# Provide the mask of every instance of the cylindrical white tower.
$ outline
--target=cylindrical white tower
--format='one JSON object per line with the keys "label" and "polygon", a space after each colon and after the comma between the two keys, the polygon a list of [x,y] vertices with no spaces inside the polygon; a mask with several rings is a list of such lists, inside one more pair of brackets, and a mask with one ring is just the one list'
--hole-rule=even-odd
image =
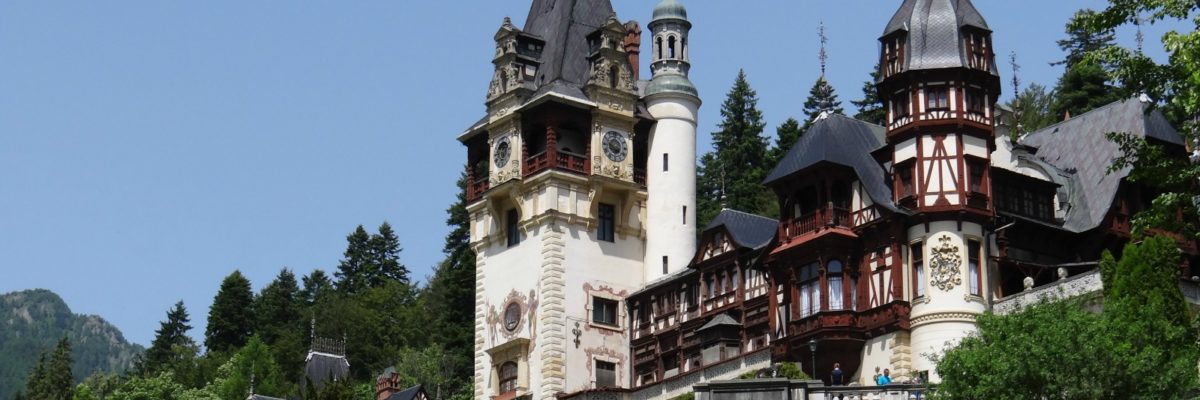
{"label": "cylindrical white tower", "polygon": [[914,278],[913,297],[911,315],[911,351],[912,373],[924,371],[929,374],[928,379],[934,382],[940,381],[932,357],[939,357],[948,349],[977,330],[974,318],[986,310],[985,299],[987,295],[986,260],[983,255],[983,244],[984,232],[979,224],[971,222],[937,221],[929,223],[928,231],[924,225],[909,227],[909,239],[916,238],[910,246],[910,252],[920,251],[920,254],[911,254],[910,259],[920,264],[920,276]]}
{"label": "cylindrical white tower", "polygon": [[645,280],[650,281],[686,267],[696,252],[696,134],[698,110],[701,103],[697,90],[688,78],[688,33],[691,26],[684,7],[675,0],[664,0],[654,8],[653,18],[649,25],[653,45],[651,69],[653,77],[645,92],[645,99],[650,113],[657,121],[650,134],[647,169],[648,204],[647,209],[647,237],[645,259]]}

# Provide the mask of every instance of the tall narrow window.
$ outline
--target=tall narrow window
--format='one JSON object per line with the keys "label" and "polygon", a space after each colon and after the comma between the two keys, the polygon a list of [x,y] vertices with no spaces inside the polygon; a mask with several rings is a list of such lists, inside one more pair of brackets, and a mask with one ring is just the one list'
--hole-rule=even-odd
{"label": "tall narrow window", "polygon": [[519,218],[516,208],[507,210],[505,221],[506,229],[507,244],[509,247],[516,246],[520,241],[520,233],[518,228]]}
{"label": "tall narrow window", "polygon": [[970,294],[978,296],[981,296],[981,286],[982,286],[980,250],[981,245],[979,241],[973,240],[967,240],[968,256],[968,262]]}
{"label": "tall narrow window", "polygon": [[915,163],[909,163],[903,165],[897,166],[897,173],[899,180],[900,188],[899,192],[900,198],[908,197],[914,195],[913,174],[913,170],[915,167]]}
{"label": "tall narrow window", "polygon": [[668,153],[663,153],[662,158],[662,167],[664,172],[670,171],[669,170],[669,157]]}
{"label": "tall narrow window", "polygon": [[619,66],[614,65],[610,68],[609,75],[609,84],[610,88],[616,89],[618,87],[619,77]]}
{"label": "tall narrow window", "polygon": [[910,99],[908,93],[903,91],[896,94],[892,97],[891,105],[893,117],[893,122],[901,118],[908,117],[910,114]]}
{"label": "tall narrow window", "polygon": [[853,275],[852,274],[850,282],[850,297],[848,306],[848,310],[857,311],[857,292],[858,280],[857,276]]}
{"label": "tall narrow window", "polygon": [[600,297],[593,296],[593,322],[597,324],[612,326],[618,326],[617,319],[617,301]]}
{"label": "tall narrow window", "polygon": [[826,278],[828,288],[829,310],[841,310],[844,308],[842,264],[839,260],[832,260],[827,263]]}
{"label": "tall narrow window", "polygon": [[615,209],[614,205],[601,203],[598,208],[598,230],[597,232],[598,240],[610,242],[615,242]]}
{"label": "tall narrow window", "polygon": [[609,388],[616,387],[616,382],[615,363],[597,360],[595,364],[596,384],[596,388]]}
{"label": "tall narrow window", "polygon": [[968,158],[967,163],[970,181],[969,184],[970,191],[976,193],[984,193],[983,184],[985,168],[985,165],[982,161]]}
{"label": "tall narrow window", "polygon": [[677,58],[676,51],[676,39],[673,35],[668,38],[668,58],[673,59]]}
{"label": "tall narrow window", "polygon": [[806,317],[815,314],[820,311],[820,297],[821,289],[819,283],[819,264],[813,263],[804,266],[800,268],[800,309],[801,317]]}
{"label": "tall narrow window", "polygon": [[713,275],[709,274],[706,278],[705,282],[706,286],[706,293],[707,295],[706,300],[710,300],[714,298],[716,294],[716,283]]}
{"label": "tall narrow window", "polygon": [[509,361],[502,364],[499,369],[499,395],[505,395],[515,393],[517,387],[518,371],[517,363]]}
{"label": "tall narrow window", "polygon": [[668,256],[663,255],[665,256],[662,256],[662,271],[665,276],[668,272]]}
{"label": "tall narrow window", "polygon": [[924,296],[924,290],[925,286],[923,264],[923,244],[919,242],[911,245],[910,250],[911,265],[913,270],[913,275],[914,279],[913,283],[914,291],[914,297],[920,297]]}
{"label": "tall narrow window", "polygon": [[687,215],[688,217],[687,210],[687,206],[682,206],[682,224],[686,226],[687,224]]}
{"label": "tall narrow window", "polygon": [[656,39],[656,48],[657,56],[656,60],[660,60],[663,59],[663,41],[661,37],[660,37]]}

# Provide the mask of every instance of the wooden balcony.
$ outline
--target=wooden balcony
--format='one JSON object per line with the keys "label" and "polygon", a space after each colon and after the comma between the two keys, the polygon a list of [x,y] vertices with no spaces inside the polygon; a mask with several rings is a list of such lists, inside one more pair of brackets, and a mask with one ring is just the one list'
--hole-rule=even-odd
{"label": "wooden balcony", "polygon": [[790,322],[787,331],[789,337],[808,336],[814,332],[827,331],[848,331],[858,334],[863,334],[869,332],[882,333],[888,331],[893,327],[907,327],[910,308],[907,302],[895,302],[864,311],[839,310],[821,311]]}
{"label": "wooden balcony", "polygon": [[645,187],[647,184],[647,174],[645,168],[635,168],[633,173],[635,183],[641,186]]}
{"label": "wooden balcony", "polygon": [[798,218],[782,222],[779,231],[779,237],[783,239],[782,242],[803,241],[834,230],[839,230],[851,236],[855,235],[851,230],[854,225],[851,212],[843,208],[829,206],[804,215]]}
{"label": "wooden balcony", "polygon": [[490,183],[486,175],[482,177],[469,182],[468,183],[466,189],[466,198],[468,203],[481,199],[485,192],[490,189]]}
{"label": "wooden balcony", "polygon": [[582,174],[589,174],[589,162],[586,156],[569,152],[557,151],[536,153],[525,160],[522,171],[524,178],[552,168],[564,171]]}

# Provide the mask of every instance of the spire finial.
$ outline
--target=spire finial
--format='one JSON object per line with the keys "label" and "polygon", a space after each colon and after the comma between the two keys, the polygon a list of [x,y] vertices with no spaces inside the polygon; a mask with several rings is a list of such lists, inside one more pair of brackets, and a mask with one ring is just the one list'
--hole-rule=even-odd
{"label": "spire finial", "polygon": [[826,70],[828,57],[826,47],[828,40],[825,31],[825,27],[822,19],[819,25],[818,33],[820,44],[819,56],[821,72],[821,77],[824,77]]}
{"label": "spire finial", "polygon": [[1012,81],[1014,100],[1014,129],[1017,134],[1021,134],[1021,115],[1020,92],[1019,93],[1020,84],[1020,80],[1019,76],[1020,66],[1017,62],[1017,55],[1015,51],[1010,53],[1010,63],[1013,73]]}
{"label": "spire finial", "polygon": [[1142,28],[1143,18],[1139,15],[1135,18],[1134,23],[1136,27],[1136,34],[1135,38],[1137,46],[1137,51],[1139,55],[1143,53],[1144,38],[1144,34]]}

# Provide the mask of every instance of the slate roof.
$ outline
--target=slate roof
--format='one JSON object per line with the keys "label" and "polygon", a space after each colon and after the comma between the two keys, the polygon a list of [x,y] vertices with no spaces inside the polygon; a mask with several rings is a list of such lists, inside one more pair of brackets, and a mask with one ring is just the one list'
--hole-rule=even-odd
{"label": "slate roof", "polygon": [[824,118],[818,119],[800,139],[791,147],[789,151],[763,182],[768,185],[822,162],[829,162],[853,168],[874,203],[893,211],[899,210],[892,201],[891,192],[885,178],[885,170],[870,156],[873,151],[883,146],[884,128],[880,126],[837,114],[831,114]]}
{"label": "slate roof", "polygon": [[[904,66],[903,70],[920,70],[964,67],[968,65],[960,31],[963,26],[971,26],[990,31],[986,21],[969,0],[905,0],[884,29],[883,37],[902,30],[908,32]],[[990,73],[999,76],[994,62],[992,63]]]}
{"label": "slate roof", "polygon": [[726,313],[723,313],[718,315],[711,320],[696,331],[703,331],[714,328],[720,326],[742,326],[741,322],[738,322],[732,318]]}
{"label": "slate roof", "polygon": [[343,356],[336,355],[312,351],[310,351],[306,359],[305,368],[305,376],[319,387],[322,387],[324,382],[336,379],[344,379],[348,376],[349,370],[349,364],[347,359]]}
{"label": "slate roof", "polygon": [[542,55],[542,64],[538,71],[538,80],[545,86],[561,81],[578,88],[587,82],[589,71],[587,35],[601,28],[608,17],[614,14],[610,0],[534,0],[529,12],[523,31],[543,38],[546,42]]}
{"label": "slate roof", "polygon": [[392,394],[392,395],[386,398],[386,400],[412,400],[417,399],[419,394],[423,393],[423,388],[420,384],[406,389],[400,392]]}
{"label": "slate roof", "polygon": [[1078,233],[1097,227],[1102,221],[1113,203],[1120,181],[1130,173],[1128,168],[1108,174],[1108,168],[1114,159],[1121,154],[1118,146],[1106,138],[1108,132],[1127,132],[1140,137],[1152,138],[1169,144],[1182,145],[1182,138],[1158,110],[1148,110],[1151,104],[1147,98],[1132,98],[1103,106],[1060,123],[1026,135],[1020,139],[1019,143],[1037,148],[1036,157],[1060,170],[1071,173],[1070,209],[1065,217],[1064,228]]}
{"label": "slate roof", "polygon": [[708,231],[724,225],[734,243],[742,247],[757,250],[767,246],[775,236],[779,224],[777,220],[735,210],[725,209],[720,212],[708,225],[703,231]]}

